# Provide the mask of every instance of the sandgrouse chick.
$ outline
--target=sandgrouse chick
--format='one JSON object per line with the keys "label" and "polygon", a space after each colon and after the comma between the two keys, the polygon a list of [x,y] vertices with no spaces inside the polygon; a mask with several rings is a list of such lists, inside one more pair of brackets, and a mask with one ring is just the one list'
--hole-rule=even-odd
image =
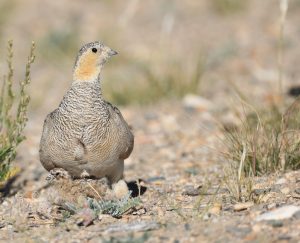
{"label": "sandgrouse chick", "polygon": [[73,72],[73,81],[71,87],[64,96],[58,108],[46,116],[44,123],[43,131],[40,143],[40,160],[45,169],[50,171],[56,168],[61,168],[65,170],[74,178],[82,178],[82,175],[97,178],[107,177],[111,185],[117,182],[123,177],[124,165],[124,160],[129,157],[133,149],[134,143],[134,137],[129,127],[118,109],[103,99],[101,91],[100,74],[103,66],[109,58],[117,53],[108,47],[97,41],[84,45],[80,50],[76,60]]}

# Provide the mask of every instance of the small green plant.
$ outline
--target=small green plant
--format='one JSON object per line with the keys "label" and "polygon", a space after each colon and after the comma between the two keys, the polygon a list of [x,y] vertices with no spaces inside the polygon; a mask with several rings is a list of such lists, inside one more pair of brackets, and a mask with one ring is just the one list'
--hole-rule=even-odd
{"label": "small green plant", "polygon": [[98,200],[94,198],[89,198],[89,196],[86,200],[86,204],[85,202],[84,205],[77,205],[70,203],[65,203],[64,208],[65,206],[66,210],[73,214],[79,213],[82,209],[87,208],[88,208],[93,211],[93,214],[96,215],[107,214],[117,218],[121,217],[122,215],[135,208],[141,204],[141,202],[140,198],[133,198],[131,197],[131,193],[130,191],[127,195],[120,199],[104,200],[105,199]]}
{"label": "small green plant", "polygon": [[8,73],[3,77],[3,81],[1,86],[0,101],[0,182],[9,178],[11,173],[10,163],[16,157],[16,148],[25,138],[22,133],[27,121],[27,109],[29,102],[29,96],[26,92],[26,86],[29,85],[31,79],[30,74],[31,65],[34,61],[34,54],[35,44],[32,42],[30,53],[26,65],[24,79],[19,82],[19,86],[18,95],[16,95],[13,88],[14,84],[13,79],[14,79],[13,56],[13,41],[8,41],[8,53],[7,57]]}
{"label": "small green plant", "polygon": [[98,214],[108,214],[114,217],[120,217],[131,209],[132,209],[138,206],[141,202],[139,198],[131,198],[131,193],[128,193],[124,198],[117,200],[109,200],[103,201],[105,200],[97,201],[98,200],[92,198],[88,198],[88,204],[90,208]]}

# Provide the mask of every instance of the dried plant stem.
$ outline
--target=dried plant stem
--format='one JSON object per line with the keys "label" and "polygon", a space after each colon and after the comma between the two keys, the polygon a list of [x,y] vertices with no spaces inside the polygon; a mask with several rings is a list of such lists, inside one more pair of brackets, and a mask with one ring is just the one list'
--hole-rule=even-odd
{"label": "dried plant stem", "polygon": [[282,52],[283,46],[283,31],[284,27],[285,26],[281,25],[280,30],[279,44],[278,53],[278,86],[278,91],[280,96],[282,97],[283,95],[283,84],[282,86],[283,80],[283,50]]}
{"label": "dried plant stem", "polygon": [[[284,69],[283,65],[284,39],[284,32],[286,16],[288,8],[288,0],[281,0],[280,3],[280,10],[281,14],[280,23],[280,34],[279,38],[278,59],[278,78],[279,92],[281,99],[281,105],[285,104],[284,103],[284,98],[283,100],[284,95],[283,88],[283,75]],[[284,152],[286,149],[286,139],[284,130],[285,128],[284,119],[282,119],[282,137],[279,156],[282,170],[286,169],[285,168],[286,162],[286,157]]]}
{"label": "dried plant stem", "polygon": [[102,198],[96,189],[86,180],[87,183],[89,187],[93,190],[100,200],[102,200]]}
{"label": "dried plant stem", "polygon": [[282,102],[283,100],[283,78],[284,74],[283,62],[284,36],[285,24],[286,16],[288,8],[288,0],[280,0],[280,10],[281,14],[280,21],[280,31],[279,35],[278,54],[278,59],[277,57],[278,65],[278,85],[279,93],[281,97]]}

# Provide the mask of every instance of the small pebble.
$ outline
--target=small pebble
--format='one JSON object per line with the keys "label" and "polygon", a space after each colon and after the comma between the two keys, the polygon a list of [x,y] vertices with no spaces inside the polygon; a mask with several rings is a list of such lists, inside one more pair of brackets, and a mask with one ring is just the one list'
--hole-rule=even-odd
{"label": "small pebble", "polygon": [[184,171],[188,174],[191,175],[197,175],[198,174],[198,170],[195,168],[188,168]]}
{"label": "small pebble", "polygon": [[146,182],[150,183],[153,182],[159,181],[166,180],[166,178],[162,176],[154,176],[156,177],[151,177],[146,180]]}
{"label": "small pebble", "polygon": [[214,106],[213,106],[212,102],[200,96],[199,96],[192,94],[187,94],[183,99],[183,106],[187,109],[204,110],[209,110],[213,109]]}
{"label": "small pebble", "polygon": [[284,184],[288,181],[284,178],[281,178],[279,179],[274,183],[278,185],[280,184]]}
{"label": "small pebble", "polygon": [[289,194],[290,190],[288,187],[284,187],[286,188],[282,188],[281,191],[283,194]]}
{"label": "small pebble", "polygon": [[184,228],[186,231],[190,231],[191,229],[191,228],[190,224],[186,223],[185,225],[184,223]]}
{"label": "small pebble", "polygon": [[215,203],[212,208],[210,208],[208,212],[211,214],[215,215],[219,215],[222,208],[222,205],[218,203]]}
{"label": "small pebble", "polygon": [[252,202],[247,202],[245,203],[239,203],[234,205],[233,207],[234,211],[238,212],[241,211],[245,210],[253,206],[255,204]]}
{"label": "small pebble", "polygon": [[296,199],[300,199],[300,194],[296,194],[296,193],[291,196]]}
{"label": "small pebble", "polygon": [[278,237],[279,242],[280,241],[287,240],[287,241],[291,239],[291,236],[287,235],[282,235]]}
{"label": "small pebble", "polygon": [[271,188],[265,188],[261,189],[255,189],[251,192],[253,193],[257,196],[265,194],[271,191]]}
{"label": "small pebble", "polygon": [[132,213],[134,215],[143,215],[147,213],[145,212],[147,212],[145,208],[142,208]]}
{"label": "small pebble", "polygon": [[296,212],[293,216],[295,219],[300,220],[300,211]]}
{"label": "small pebble", "polygon": [[226,231],[231,234],[235,236],[235,237],[242,238],[249,234],[250,232],[251,234],[252,229],[250,227],[246,226],[230,226],[226,228]]}
{"label": "small pebble", "polygon": [[273,226],[271,227],[278,228],[283,226],[283,222],[279,220],[273,220],[268,222]]}
{"label": "small pebble", "polygon": [[270,210],[276,208],[276,203],[272,203],[268,205],[267,204],[267,209]]}
{"label": "small pebble", "polygon": [[201,191],[202,186],[197,186],[199,187],[194,188],[194,186],[192,186],[188,185],[190,186],[185,186],[182,195],[194,196],[198,196],[200,193],[200,189]]}
{"label": "small pebble", "polygon": [[210,218],[210,214],[206,214],[203,216],[203,220],[206,221]]}

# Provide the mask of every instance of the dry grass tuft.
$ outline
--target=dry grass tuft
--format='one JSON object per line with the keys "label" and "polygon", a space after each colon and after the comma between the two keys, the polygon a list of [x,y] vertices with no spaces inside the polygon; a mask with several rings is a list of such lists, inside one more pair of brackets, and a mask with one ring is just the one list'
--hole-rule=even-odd
{"label": "dry grass tuft", "polygon": [[243,120],[242,124],[239,128],[229,131],[225,131],[226,137],[226,143],[228,146],[228,152],[227,156],[233,161],[240,162],[243,157],[244,163],[243,167],[246,175],[251,175],[258,176],[274,172],[278,170],[285,170],[290,169],[295,170],[300,168],[300,126],[299,122],[300,114],[300,100],[298,99],[282,113],[277,106],[273,105],[271,108],[267,108],[247,114]]}
{"label": "dry grass tuft", "polygon": [[260,176],[278,171],[295,170],[300,169],[300,99],[297,99],[294,103],[287,108],[285,112],[281,112],[278,107],[274,105],[271,107],[258,110],[243,115],[241,126],[232,130],[225,130],[225,141],[227,148],[226,157],[230,162],[229,169],[225,169],[225,183],[231,193],[237,201],[246,201],[250,199],[252,185],[251,178],[255,176]]}

